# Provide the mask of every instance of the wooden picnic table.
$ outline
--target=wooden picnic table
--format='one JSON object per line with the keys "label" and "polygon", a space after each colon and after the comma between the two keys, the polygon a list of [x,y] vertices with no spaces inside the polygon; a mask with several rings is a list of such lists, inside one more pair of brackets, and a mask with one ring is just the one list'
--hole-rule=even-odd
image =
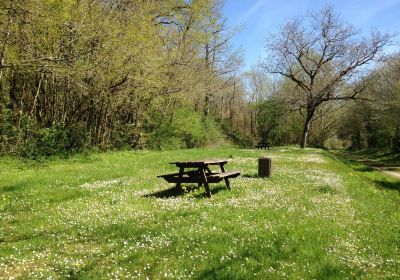
{"label": "wooden picnic table", "polygon": [[273,146],[268,142],[261,141],[260,143],[259,141],[255,147],[258,149],[268,149],[268,150]]}
{"label": "wooden picnic table", "polygon": [[[236,171],[226,172],[224,166],[229,160],[197,160],[195,161],[191,161],[175,162],[169,163],[175,165],[179,168],[179,172],[177,173],[163,175],[157,176],[164,178],[167,182],[172,183],[176,183],[177,190],[181,193],[182,191],[181,183],[197,183],[200,187],[203,183],[204,185],[207,197],[211,197],[211,191],[210,193],[209,183],[217,183],[223,180],[225,181],[226,187],[230,190],[229,178],[234,178],[239,176],[240,172]],[[212,171],[209,167],[213,165],[219,166],[221,171],[219,172]],[[191,169],[188,171],[184,169],[186,169]]]}

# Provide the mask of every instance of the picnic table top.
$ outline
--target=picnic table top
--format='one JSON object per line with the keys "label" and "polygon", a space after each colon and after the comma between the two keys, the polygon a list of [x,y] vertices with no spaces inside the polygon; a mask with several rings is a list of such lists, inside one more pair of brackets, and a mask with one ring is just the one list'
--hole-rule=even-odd
{"label": "picnic table top", "polygon": [[206,159],[204,160],[187,161],[177,162],[172,162],[169,164],[174,164],[178,166],[187,166],[187,167],[191,166],[195,166],[214,165],[225,164],[229,161],[225,159]]}

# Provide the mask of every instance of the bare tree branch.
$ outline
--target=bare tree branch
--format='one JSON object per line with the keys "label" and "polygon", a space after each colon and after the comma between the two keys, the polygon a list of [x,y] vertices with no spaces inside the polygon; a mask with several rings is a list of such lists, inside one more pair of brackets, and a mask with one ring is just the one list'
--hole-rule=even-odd
{"label": "bare tree branch", "polygon": [[303,91],[304,106],[307,110],[306,122],[304,128],[301,147],[306,145],[310,124],[318,106],[325,102],[336,100],[359,100],[363,98],[359,96],[364,90],[361,86],[350,91],[340,91],[341,86],[355,79],[356,74],[361,75],[361,70],[367,65],[376,61],[381,61],[384,47],[390,44],[394,35],[372,31],[368,38],[361,37],[352,26],[344,22],[334,13],[332,8],[328,6],[319,11],[311,13],[302,19],[296,18],[284,25],[281,29],[279,34],[270,37],[266,44],[269,56],[261,66],[271,74],[278,74],[296,84]]}

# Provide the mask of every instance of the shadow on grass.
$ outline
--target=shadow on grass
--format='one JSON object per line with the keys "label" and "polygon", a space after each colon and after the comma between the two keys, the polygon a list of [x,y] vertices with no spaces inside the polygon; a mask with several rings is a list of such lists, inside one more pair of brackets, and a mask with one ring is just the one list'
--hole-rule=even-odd
{"label": "shadow on grass", "polygon": [[379,187],[387,189],[396,190],[400,192],[400,181],[396,182],[393,182],[381,180],[376,180],[374,181]]}
{"label": "shadow on grass", "polygon": [[[210,185],[210,190],[212,195],[214,195],[220,192],[221,191],[227,190],[227,188],[223,185],[219,185],[215,187],[212,186],[214,185]],[[202,198],[206,197],[205,192],[205,191],[202,192],[193,196],[195,198]]]}
{"label": "shadow on grass", "polygon": [[[177,187],[172,187],[168,189],[159,191],[149,194],[144,195],[143,197],[150,198],[170,198],[184,196],[184,195],[198,190],[200,189],[204,190],[197,194],[193,195],[194,198],[201,198],[205,197],[205,190],[203,186],[191,185],[185,185],[187,186],[183,186],[183,192],[179,192],[176,188]],[[216,194],[222,190],[226,190],[225,186],[221,185],[214,187],[213,184],[210,184],[210,190],[212,195]]]}
{"label": "shadow on grass", "polygon": [[392,167],[385,168],[385,171],[400,171],[400,168],[396,166]]}
{"label": "shadow on grass", "polygon": [[371,150],[369,151],[363,150],[359,151],[343,151],[335,153],[335,155],[340,157],[340,158],[354,162],[362,163],[363,162],[369,165],[392,167],[400,166],[400,153],[392,152],[387,152],[376,150]]}
{"label": "shadow on grass", "polygon": [[352,167],[353,170],[361,172],[371,172],[375,170],[375,169],[369,166],[365,166],[361,167]]}
{"label": "shadow on grass", "polygon": [[244,178],[259,179],[268,179],[268,177],[261,177],[256,174],[245,174],[241,176]]}
{"label": "shadow on grass", "polygon": [[6,186],[2,188],[2,191],[5,192],[12,192],[16,191],[20,189],[20,186],[12,185],[14,186]]}
{"label": "shadow on grass", "polygon": [[184,193],[177,191],[179,190],[175,187],[173,187],[168,189],[159,191],[149,194],[143,195],[143,197],[148,198],[169,198],[181,196],[185,193],[183,192]]}
{"label": "shadow on grass", "polygon": [[13,192],[21,190],[27,186],[28,185],[24,182],[20,182],[12,185],[7,185],[1,188],[0,186],[0,193],[3,192]]}

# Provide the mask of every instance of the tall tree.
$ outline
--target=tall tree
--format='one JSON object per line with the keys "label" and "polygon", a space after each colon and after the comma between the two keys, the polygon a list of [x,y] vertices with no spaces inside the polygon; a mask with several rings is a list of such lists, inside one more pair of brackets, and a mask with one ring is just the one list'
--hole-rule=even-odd
{"label": "tall tree", "polygon": [[373,31],[368,38],[362,37],[351,25],[344,22],[336,15],[331,7],[326,7],[317,12],[310,13],[302,18],[295,18],[283,26],[278,34],[268,39],[266,48],[268,52],[268,57],[262,65],[269,73],[278,74],[293,82],[298,88],[301,93],[298,101],[305,113],[305,118],[300,147],[306,147],[311,123],[319,106],[323,103],[338,100],[352,100],[357,99],[364,88],[360,82],[358,87],[342,89],[350,81],[356,79],[362,79],[364,66],[374,61],[382,60],[382,51],[391,41],[392,35]]}

